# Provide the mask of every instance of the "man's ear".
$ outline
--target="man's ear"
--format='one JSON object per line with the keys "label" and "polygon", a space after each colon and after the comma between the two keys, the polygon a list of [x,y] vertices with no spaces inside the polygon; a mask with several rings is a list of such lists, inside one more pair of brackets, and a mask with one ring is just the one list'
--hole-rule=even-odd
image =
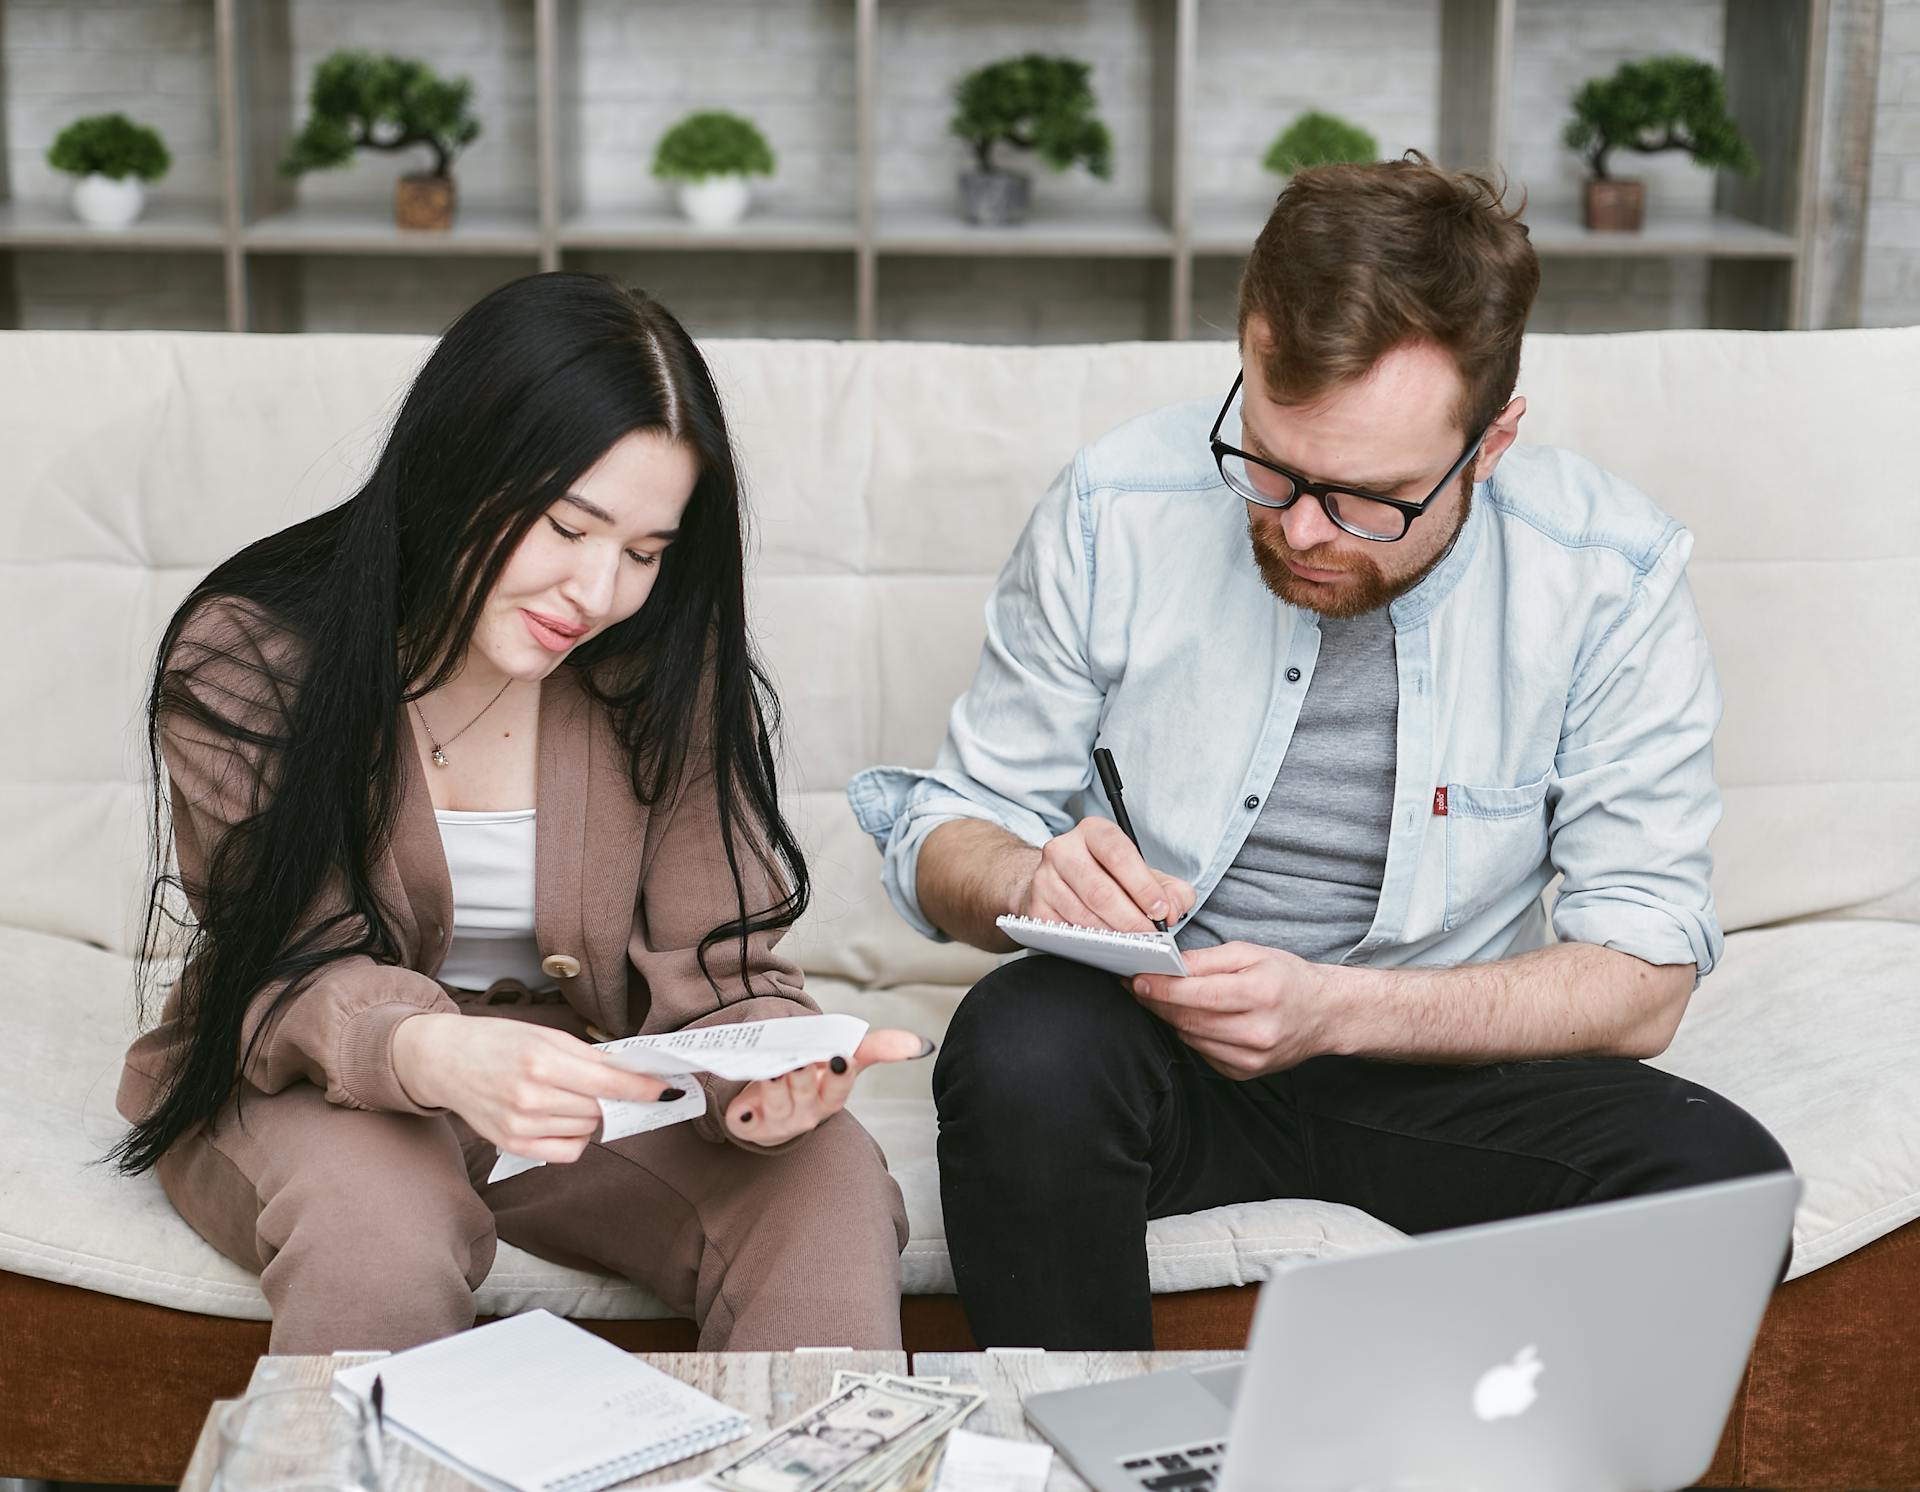
{"label": "man's ear", "polygon": [[1526,399],[1516,395],[1501,411],[1490,425],[1487,434],[1475,459],[1473,481],[1478,482],[1488,480],[1504,454],[1516,441],[1520,421],[1526,410]]}

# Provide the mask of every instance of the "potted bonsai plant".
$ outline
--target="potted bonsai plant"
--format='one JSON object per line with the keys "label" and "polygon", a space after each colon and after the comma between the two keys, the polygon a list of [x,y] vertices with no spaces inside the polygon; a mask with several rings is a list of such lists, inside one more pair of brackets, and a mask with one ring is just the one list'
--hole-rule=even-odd
{"label": "potted bonsai plant", "polygon": [[677,183],[677,201],[684,215],[702,228],[723,228],[736,223],[746,214],[750,201],[750,176],[770,176],[777,166],[774,154],[761,132],[747,119],[725,111],[713,110],[690,113],[668,130],[657,145],[651,173],[660,180]]}
{"label": "potted bonsai plant", "polygon": [[1264,169],[1287,178],[1307,167],[1341,162],[1366,163],[1378,159],[1378,145],[1374,136],[1362,128],[1337,116],[1318,111],[1301,113],[1272,143],[1263,159]]}
{"label": "potted bonsai plant", "polygon": [[1751,149],[1728,110],[1723,75],[1712,64],[1682,55],[1664,55],[1625,63],[1609,78],[1589,80],[1573,97],[1574,118],[1564,128],[1563,144],[1584,156],[1589,172],[1585,198],[1585,225],[1594,230],[1639,231],[1644,220],[1644,181],[1611,177],[1608,168],[1610,154],[1621,149],[1647,154],[1677,149],[1686,151],[1698,165],[1750,174],[1756,169]]}
{"label": "potted bonsai plant", "polygon": [[1030,207],[1031,183],[1028,175],[995,167],[994,147],[1004,145],[1032,152],[1053,169],[1064,171],[1080,163],[1103,181],[1111,177],[1111,136],[1096,112],[1097,103],[1089,81],[1090,66],[1070,58],[1031,53],[982,67],[962,78],[954,89],[957,108],[950,125],[951,132],[972,148],[975,166],[959,178],[963,213],[970,223],[999,225],[1023,221]]}
{"label": "potted bonsai plant", "polygon": [[120,112],[78,118],[60,132],[45,155],[49,167],[76,177],[70,200],[75,214],[92,228],[123,229],[140,217],[145,201],[144,183],[159,180],[170,168],[171,158],[158,132],[135,122]]}
{"label": "potted bonsai plant", "polygon": [[456,195],[452,166],[456,155],[479,136],[481,127],[470,111],[471,81],[464,77],[444,81],[424,61],[349,49],[332,54],[317,66],[309,97],[309,119],[289,145],[279,169],[286,176],[343,166],[361,149],[393,152],[424,146],[433,156],[429,170],[404,174],[395,186],[395,219],[400,228],[445,230],[452,225]]}

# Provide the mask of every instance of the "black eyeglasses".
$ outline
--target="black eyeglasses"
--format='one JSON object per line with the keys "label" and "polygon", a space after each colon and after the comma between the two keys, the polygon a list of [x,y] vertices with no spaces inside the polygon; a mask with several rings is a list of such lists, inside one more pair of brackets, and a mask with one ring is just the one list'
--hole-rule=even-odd
{"label": "black eyeglasses", "polygon": [[1243,384],[1244,373],[1237,376],[1209,434],[1209,444],[1223,480],[1237,495],[1260,506],[1285,511],[1303,495],[1317,498],[1330,521],[1349,534],[1372,541],[1389,542],[1403,538],[1413,522],[1458,476],[1480,449],[1488,431],[1479,432],[1423,501],[1408,502],[1364,490],[1312,481],[1275,463],[1225,444],[1218,437],[1227,413]]}

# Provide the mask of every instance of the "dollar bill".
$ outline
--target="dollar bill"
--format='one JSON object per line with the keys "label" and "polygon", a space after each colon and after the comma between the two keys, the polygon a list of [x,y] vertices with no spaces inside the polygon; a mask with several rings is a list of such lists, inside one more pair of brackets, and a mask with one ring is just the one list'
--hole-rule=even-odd
{"label": "dollar bill", "polygon": [[[871,1375],[845,1370],[839,1370],[835,1372],[831,1393],[836,1396],[854,1383],[875,1381],[879,1375]],[[924,1385],[945,1386],[951,1383],[950,1377],[940,1376],[916,1376],[910,1381]]]}
{"label": "dollar bill", "polygon": [[[909,1488],[926,1485],[946,1441],[947,1433],[971,1414],[986,1397],[984,1390],[970,1386],[941,1390],[949,1400],[946,1414],[921,1424],[886,1449],[848,1469],[831,1483],[825,1492],[906,1492]],[[874,1376],[877,1383],[908,1384],[924,1387],[932,1380],[920,1379],[903,1380],[883,1374]]]}
{"label": "dollar bill", "polygon": [[705,1474],[710,1483],[729,1492],[823,1492],[844,1482],[867,1485],[869,1477],[916,1455],[972,1411],[984,1396],[976,1390],[955,1389],[887,1375],[847,1375],[851,1380],[821,1404],[775,1431],[771,1436],[728,1463]]}

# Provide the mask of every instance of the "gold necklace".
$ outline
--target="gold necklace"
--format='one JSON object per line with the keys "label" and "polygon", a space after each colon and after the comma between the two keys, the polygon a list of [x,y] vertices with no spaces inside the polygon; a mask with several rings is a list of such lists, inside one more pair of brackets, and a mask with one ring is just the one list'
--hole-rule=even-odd
{"label": "gold necklace", "polygon": [[[413,702],[415,712],[433,747],[431,757],[435,765],[443,768],[451,765],[443,746],[435,737],[416,698]],[[447,744],[453,743],[496,703],[513,681],[510,677],[486,706],[449,738]]]}

